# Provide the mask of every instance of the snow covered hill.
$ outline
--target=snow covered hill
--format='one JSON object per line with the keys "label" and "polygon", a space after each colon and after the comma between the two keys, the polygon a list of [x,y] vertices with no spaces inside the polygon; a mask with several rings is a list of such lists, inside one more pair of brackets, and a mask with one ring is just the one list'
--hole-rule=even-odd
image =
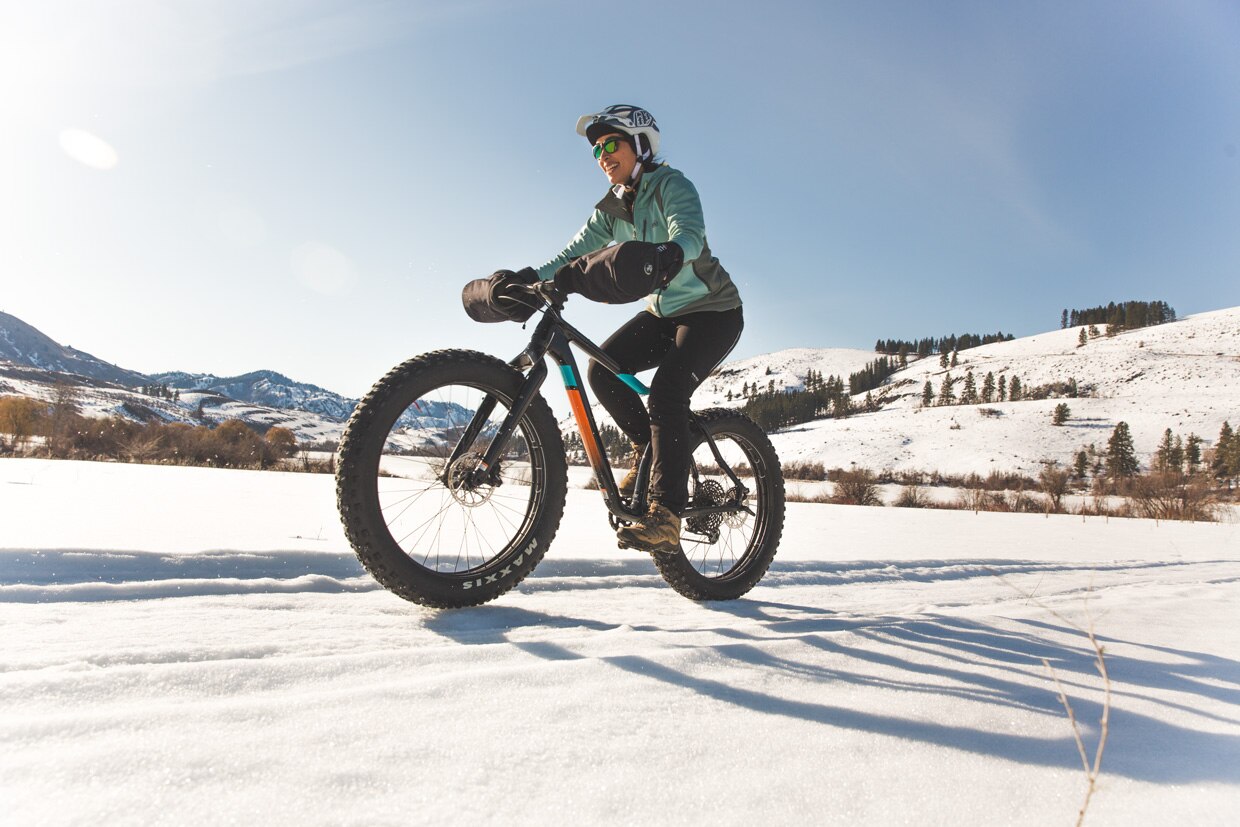
{"label": "snow covered hill", "polygon": [[794,348],[726,363],[716,370],[701,387],[694,398],[694,408],[743,405],[742,392],[745,385],[755,386],[763,390],[772,387],[779,391],[798,390],[803,389],[806,376],[811,369],[826,376],[838,376],[846,381],[851,373],[857,372],[880,356],[873,351],[835,348]]}
{"label": "snow covered hill", "polygon": [[[1117,422],[1125,421],[1131,430],[1138,458],[1146,465],[1167,428],[1183,438],[1195,433],[1212,446],[1224,421],[1240,425],[1240,307],[1189,316],[1167,324],[1100,337],[1078,347],[1080,328],[1071,328],[962,351],[957,366],[943,369],[936,358],[919,361],[889,378],[887,386],[899,389],[892,403],[878,412],[809,423],[774,434],[773,439],[782,460],[818,461],[830,467],[936,471],[955,474],[1015,471],[1034,476],[1048,460],[1069,466],[1075,453],[1091,443],[1102,451]],[[988,372],[998,379],[1018,377],[1025,388],[1075,380],[1090,396],[922,408],[921,393],[927,381],[937,395],[946,373],[959,381],[971,370],[979,390]],[[1072,415],[1062,427],[1051,424],[1054,407],[1067,403]]]}

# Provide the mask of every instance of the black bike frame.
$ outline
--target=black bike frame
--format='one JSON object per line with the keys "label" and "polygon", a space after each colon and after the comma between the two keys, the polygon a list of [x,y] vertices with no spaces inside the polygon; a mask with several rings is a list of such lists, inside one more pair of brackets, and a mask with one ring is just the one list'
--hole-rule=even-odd
{"label": "black bike frame", "polygon": [[[576,345],[636,392],[645,396],[650,390],[633,376],[627,373],[597,345],[561,317],[560,306],[548,304],[532,335],[529,346],[509,363],[527,374],[503,422],[474,473],[474,483],[486,482],[504,453],[520,419],[539,392],[548,372],[545,359],[549,354],[558,365],[587,456],[609,511],[620,519],[632,521],[645,514],[645,485],[649,455],[643,458],[638,488],[632,498],[632,506],[626,505],[620,493],[609,461],[598,436],[598,429],[571,345]],[[448,462],[448,468],[477,437],[496,404],[495,398],[487,397],[479,407]],[[717,462],[741,493],[745,490],[709,435],[702,431]],[[684,518],[736,511],[738,506],[727,504],[685,509]]]}

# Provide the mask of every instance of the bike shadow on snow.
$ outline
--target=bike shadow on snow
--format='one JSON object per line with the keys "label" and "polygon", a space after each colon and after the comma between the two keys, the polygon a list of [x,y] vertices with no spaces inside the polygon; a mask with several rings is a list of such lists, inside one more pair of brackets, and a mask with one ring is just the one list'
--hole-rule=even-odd
{"label": "bike shadow on snow", "polygon": [[[1079,769],[1079,755],[1042,658],[1063,681],[1089,746],[1097,742],[1101,683],[1094,666],[1095,654],[1082,630],[1051,621],[1008,618],[1001,626],[976,619],[928,613],[899,616],[843,614],[818,606],[751,598],[795,586],[881,585],[888,581],[935,582],[1042,572],[1096,571],[1108,565],[1012,560],[777,562],[750,599],[700,604],[703,612],[677,611],[675,624],[612,622],[528,608],[539,593],[593,589],[668,589],[647,558],[586,560],[549,558],[518,588],[524,607],[499,602],[462,611],[432,612],[413,608],[427,630],[466,645],[507,644],[546,661],[595,660],[659,685],[678,687],[737,707],[806,723],[912,739],[1018,762]],[[1239,725],[1238,717],[1211,710],[1240,708],[1240,662],[1216,655],[1101,636],[1113,685],[1111,725],[1103,773],[1160,783],[1235,782],[1234,768],[1240,764],[1240,738],[1218,731]],[[227,594],[373,591],[379,588],[351,554],[281,551],[255,553],[217,552],[189,555],[89,550],[1,550],[0,555],[0,602],[98,601]],[[895,704],[904,708],[908,693],[939,699],[1018,709],[1047,717],[1036,735],[886,714],[882,710],[883,693],[896,693]],[[713,669],[671,666],[694,649],[744,677],[741,681],[712,678]],[[808,683],[822,698],[786,697],[756,687]],[[864,688],[859,709],[831,700],[835,689]],[[608,656],[591,655],[592,642],[605,633],[614,635]],[[1154,717],[1160,709],[1188,716],[1193,726],[1180,726]],[[554,639],[522,640],[523,630],[565,632]],[[1194,564],[1153,562],[1113,566],[1123,570]]]}
{"label": "bike shadow on snow", "polygon": [[[1070,725],[1043,660],[1051,667],[1068,694],[1091,759],[1100,734],[1102,682],[1095,665],[1096,655],[1084,631],[1063,623],[1014,619],[995,624],[976,619],[929,613],[911,616],[845,616],[827,609],[784,602],[745,600],[702,604],[708,622],[678,627],[618,624],[497,604],[427,618],[426,628],[463,644],[506,644],[547,661],[595,660],[657,685],[676,687],[735,707],[814,725],[913,740],[1031,765],[1080,770],[1080,758]],[[1136,641],[1105,637],[1106,663],[1113,684],[1109,729],[1102,774],[1161,784],[1210,782],[1234,784],[1240,738],[1221,729],[1235,730],[1240,718],[1216,710],[1240,704],[1240,661],[1194,651],[1147,646]],[[937,700],[1022,710],[1044,721],[1033,732],[952,721],[949,706],[943,720],[884,713],[884,696],[900,709],[909,707],[908,694],[924,695],[928,700],[916,708],[933,708]],[[628,653],[592,656],[591,635],[535,640],[520,639],[524,629],[613,632],[632,642]],[[758,687],[799,685],[814,690],[790,698]],[[1183,725],[1165,720],[1159,711],[1175,711]],[[705,657],[685,659],[686,650],[697,649]],[[1215,711],[1200,708],[1207,699]]]}

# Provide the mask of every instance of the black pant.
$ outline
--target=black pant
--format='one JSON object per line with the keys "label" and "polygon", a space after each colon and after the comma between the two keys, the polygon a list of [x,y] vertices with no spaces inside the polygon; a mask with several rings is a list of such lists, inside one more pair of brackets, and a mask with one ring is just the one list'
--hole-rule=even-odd
{"label": "black pant", "polygon": [[592,361],[589,367],[589,381],[596,397],[620,427],[635,443],[652,445],[651,498],[678,515],[686,508],[690,450],[689,439],[690,397],[694,391],[734,347],[744,326],[741,308],[724,311],[702,311],[664,319],[643,310],[613,334],[601,347],[627,373],[634,374],[658,366],[650,387],[648,413],[640,396],[605,368]]}

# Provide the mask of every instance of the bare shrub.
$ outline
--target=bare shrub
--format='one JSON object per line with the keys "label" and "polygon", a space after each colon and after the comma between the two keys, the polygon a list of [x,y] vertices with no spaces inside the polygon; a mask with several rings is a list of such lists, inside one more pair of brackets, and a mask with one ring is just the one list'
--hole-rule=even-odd
{"label": "bare shrub", "polygon": [[1008,502],[1009,510],[1014,513],[1047,513],[1050,509],[1050,503],[1044,501],[1033,493],[1019,490],[1018,491],[1008,492],[1005,496]]}
{"label": "bare shrub", "polygon": [[990,491],[979,488],[970,488],[959,491],[955,499],[948,507],[960,510],[971,510],[975,512],[1021,513],[1044,513],[1047,509],[1047,505],[1032,493],[1021,490],[1011,491]]}
{"label": "bare shrub", "polygon": [[1035,489],[1039,486],[1032,478],[1013,472],[1007,472],[991,471],[980,486],[987,490],[994,491],[1001,491]]}
{"label": "bare shrub", "polygon": [[900,493],[894,504],[896,507],[909,508],[927,508],[932,506],[924,490],[918,485],[907,485],[902,488]]}
{"label": "bare shrub", "polygon": [[978,488],[966,488],[958,492],[953,502],[953,506],[959,510],[969,510],[977,512],[989,509],[987,493]]}
{"label": "bare shrub", "polygon": [[820,504],[833,503],[835,501],[832,495],[824,491],[820,491],[810,494],[803,493],[798,490],[790,490],[785,492],[785,501],[790,502]]}
{"label": "bare shrub", "polygon": [[1189,477],[1179,473],[1170,472],[1133,478],[1130,482],[1130,497],[1139,516],[1151,519],[1213,522],[1217,520],[1217,496],[1207,481],[1198,477]]}
{"label": "bare shrub", "polygon": [[154,429],[144,428],[137,431],[122,441],[120,447],[122,456],[132,462],[139,463],[155,462],[161,456],[164,446],[164,440],[162,434],[152,431]]}
{"label": "bare shrub", "polygon": [[293,456],[298,451],[298,443],[295,435],[291,430],[277,426],[273,426],[266,433],[264,439],[273,455],[278,458],[285,458]]}
{"label": "bare shrub", "polygon": [[924,472],[909,470],[893,472],[891,482],[898,483],[907,486],[923,486],[929,484],[933,484],[933,476]]}
{"label": "bare shrub", "polygon": [[0,397],[0,452],[15,453],[24,450],[33,435],[39,431],[41,421],[46,417],[46,405],[32,398],[13,396]]}
{"label": "bare shrub", "polygon": [[843,472],[836,483],[836,494],[830,501],[841,504],[868,506],[883,506],[878,490],[874,473],[866,469],[859,468],[851,471]]}
{"label": "bare shrub", "polygon": [[306,473],[315,473],[334,474],[336,469],[335,454],[330,455],[324,458],[314,458],[310,452],[306,451],[293,458],[286,458],[280,465],[280,469],[285,470]]}
{"label": "bare shrub", "polygon": [[1039,481],[1042,491],[1048,496],[1050,509],[1054,513],[1063,513],[1063,499],[1069,491],[1070,483],[1070,476],[1069,472],[1054,465],[1047,465],[1039,475]]}
{"label": "bare shrub", "polygon": [[821,462],[801,461],[782,463],[783,475],[785,479],[816,481],[825,481],[828,477],[828,473],[825,467]]}

